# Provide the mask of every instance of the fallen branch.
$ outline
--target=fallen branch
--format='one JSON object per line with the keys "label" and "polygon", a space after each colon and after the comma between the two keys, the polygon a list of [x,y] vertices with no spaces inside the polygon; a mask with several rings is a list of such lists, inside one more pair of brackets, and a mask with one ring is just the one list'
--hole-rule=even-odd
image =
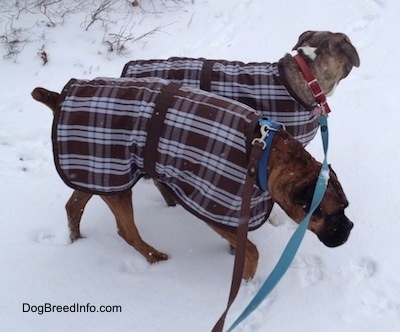
{"label": "fallen branch", "polygon": [[133,27],[130,28],[128,32],[127,31],[128,25],[124,25],[126,26],[122,27],[119,33],[109,33],[110,38],[103,42],[108,45],[108,50],[111,52],[116,51],[117,54],[126,54],[126,47],[125,45],[129,42],[135,42],[144,38],[152,35],[161,31],[161,29],[167,26],[167,25],[157,27],[137,37],[132,33]]}

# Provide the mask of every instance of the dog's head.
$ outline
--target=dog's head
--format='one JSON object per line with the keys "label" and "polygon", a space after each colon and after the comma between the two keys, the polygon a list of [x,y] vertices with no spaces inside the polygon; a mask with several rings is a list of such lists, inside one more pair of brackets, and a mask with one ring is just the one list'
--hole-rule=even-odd
{"label": "dog's head", "polygon": [[[309,211],[311,204],[314,191],[322,165],[313,158],[303,147],[299,142],[295,140],[285,131],[279,131],[275,136],[269,158],[268,165],[268,181],[269,191],[272,198],[286,213],[295,222],[300,223]],[[329,175],[329,179],[326,191],[321,202],[313,214],[308,225],[308,229],[315,233],[324,244],[329,247],[335,247],[344,243],[348,238],[353,224],[345,215],[344,211],[349,205],[341,185],[334,171],[330,168]]]}
{"label": "dog's head", "polygon": [[340,80],[348,76],[353,67],[360,67],[360,60],[358,54],[355,48],[351,43],[349,37],[342,33],[334,33],[327,31],[305,31],[299,38],[293,49],[297,51],[304,56],[314,74],[318,80],[324,93],[329,96],[338,84]]}
{"label": "dog's head", "polygon": [[[328,185],[324,196],[320,204],[311,217],[308,229],[315,233],[324,244],[329,247],[336,247],[346,242],[353,227],[353,223],[346,217],[344,211],[348,206],[348,201],[334,171],[330,169]],[[294,209],[299,209],[298,213],[308,213],[311,203],[316,183],[314,178],[299,184],[294,190],[293,199]],[[318,176],[313,170],[314,176]]]}

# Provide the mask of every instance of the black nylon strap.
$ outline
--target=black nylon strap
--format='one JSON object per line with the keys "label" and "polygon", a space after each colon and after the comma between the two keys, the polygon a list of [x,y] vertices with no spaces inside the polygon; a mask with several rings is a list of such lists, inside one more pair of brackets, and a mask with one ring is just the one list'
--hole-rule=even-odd
{"label": "black nylon strap", "polygon": [[159,138],[162,132],[164,121],[167,111],[171,104],[173,98],[179,89],[181,85],[174,82],[172,82],[162,88],[160,93],[155,102],[154,110],[148,126],[147,131],[146,146],[144,154],[144,171],[147,176],[154,178],[156,174],[155,169],[156,162],[157,158],[157,151]]}
{"label": "black nylon strap", "polygon": [[205,60],[203,64],[201,73],[200,78],[200,89],[209,92],[211,91],[211,85],[212,79],[213,67],[216,61],[214,60]]}
{"label": "black nylon strap", "polygon": [[259,142],[255,142],[252,148],[247,171],[241,207],[239,223],[236,234],[237,238],[235,258],[230,292],[226,309],[225,310],[213,328],[211,332],[222,332],[228,311],[238,293],[243,275],[246,253],[248,225],[251,214],[250,204],[257,173],[258,162],[261,154],[263,145]]}

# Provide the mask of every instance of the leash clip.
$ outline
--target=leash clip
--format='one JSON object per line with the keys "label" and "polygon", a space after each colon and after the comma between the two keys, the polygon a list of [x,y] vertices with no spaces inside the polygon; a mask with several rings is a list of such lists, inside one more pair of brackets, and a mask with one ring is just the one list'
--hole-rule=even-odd
{"label": "leash clip", "polygon": [[269,133],[271,130],[276,132],[277,130],[278,132],[278,128],[271,127],[271,126],[265,123],[263,124],[261,124],[260,128],[261,136],[262,137],[253,139],[252,144],[253,146],[256,143],[262,144],[262,149],[264,150],[266,147],[267,146],[266,139],[267,138],[269,137]]}
{"label": "leash clip", "polygon": [[313,110],[314,114],[318,115],[325,116],[327,117],[331,110],[330,111],[329,105],[328,105],[326,100],[319,103],[315,106]]}
{"label": "leash clip", "polygon": [[268,125],[262,125],[260,128],[261,136],[262,137],[253,139],[252,144],[253,146],[256,143],[262,144],[262,150],[264,150],[265,149],[267,144],[266,143],[265,139],[269,136],[269,131],[270,129]]}

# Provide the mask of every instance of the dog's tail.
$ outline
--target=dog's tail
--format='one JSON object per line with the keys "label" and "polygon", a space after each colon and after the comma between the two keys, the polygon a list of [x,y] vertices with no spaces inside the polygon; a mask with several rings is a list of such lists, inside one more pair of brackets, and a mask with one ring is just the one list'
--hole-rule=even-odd
{"label": "dog's tail", "polygon": [[53,114],[56,112],[57,108],[58,102],[60,95],[59,93],[53,92],[43,88],[39,87],[38,87],[33,90],[31,94],[34,99],[40,102],[41,102],[50,108],[53,112]]}

